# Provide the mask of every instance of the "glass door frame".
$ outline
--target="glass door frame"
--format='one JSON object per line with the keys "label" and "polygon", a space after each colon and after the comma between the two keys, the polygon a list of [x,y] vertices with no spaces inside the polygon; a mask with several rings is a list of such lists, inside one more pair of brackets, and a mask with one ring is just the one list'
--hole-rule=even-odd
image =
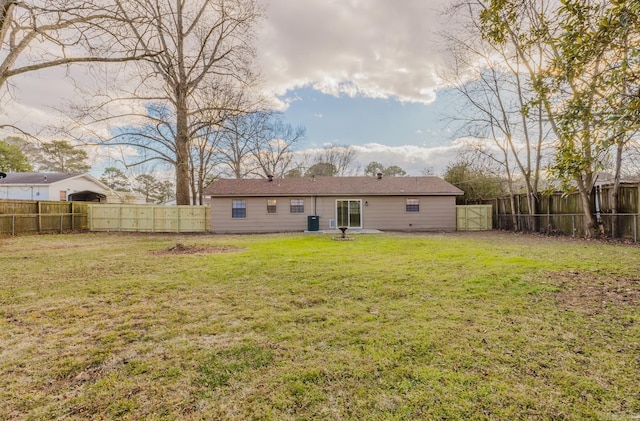
{"label": "glass door frame", "polygon": [[[336,199],[335,205],[336,219],[336,227],[346,226],[350,229],[362,229],[363,223],[363,199]],[[356,202],[358,203],[359,222],[359,226],[351,226],[351,203]],[[342,202],[347,202],[347,225],[340,224],[339,203]]]}

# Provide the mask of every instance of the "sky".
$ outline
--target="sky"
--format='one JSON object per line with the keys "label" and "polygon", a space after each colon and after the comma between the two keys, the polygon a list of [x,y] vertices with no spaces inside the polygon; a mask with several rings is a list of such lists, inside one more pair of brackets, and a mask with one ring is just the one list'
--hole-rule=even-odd
{"label": "sky", "polygon": [[[266,0],[266,18],[258,28],[257,51],[265,90],[274,98],[290,125],[306,127],[306,138],[299,146],[299,150],[315,150],[328,144],[351,145],[356,151],[356,166],[363,168],[373,160],[387,166],[398,165],[412,175],[428,173],[440,175],[455,158],[461,143],[448,119],[451,115],[453,94],[438,77],[444,61],[437,34],[446,18],[442,12],[450,0]],[[27,125],[31,122],[59,124],[59,119],[51,109],[63,106],[65,98],[75,93],[63,68],[41,74],[33,74],[13,80],[13,92],[18,101],[13,101],[5,94],[6,101],[0,121]],[[94,164],[104,163],[105,156],[96,156]]]}
{"label": "sky", "polygon": [[272,91],[280,100],[289,124],[305,126],[307,135],[302,148],[318,148],[330,143],[353,146],[357,152],[356,158],[362,169],[373,160],[386,166],[398,165],[412,175],[420,175],[426,172],[441,174],[455,157],[460,145],[450,121],[453,96],[438,76],[444,62],[438,35],[446,18],[442,13],[450,0],[307,0],[300,2],[285,0],[270,0],[258,48],[264,78]]}

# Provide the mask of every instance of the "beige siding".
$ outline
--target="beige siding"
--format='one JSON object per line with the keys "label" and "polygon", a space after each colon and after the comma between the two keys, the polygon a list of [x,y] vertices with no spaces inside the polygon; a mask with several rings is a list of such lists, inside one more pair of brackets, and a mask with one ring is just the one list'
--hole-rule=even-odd
{"label": "beige siding", "polygon": [[[234,198],[246,200],[247,208],[246,218],[231,218],[232,198],[222,198],[208,199],[212,207],[212,231],[218,233],[247,233],[301,231],[307,230],[307,215],[320,215],[320,230],[330,230],[330,220],[336,220],[336,200],[362,200],[362,220],[364,229],[372,229],[402,231],[452,231],[456,229],[455,196],[371,196],[355,197],[286,197]],[[291,214],[289,210],[290,199],[305,199],[305,212],[300,214]],[[406,212],[406,198],[418,199],[420,204],[420,212]],[[267,214],[267,199],[277,199],[277,214]]]}
{"label": "beige siding", "polygon": [[[349,197],[348,199],[362,199],[362,223],[364,229],[411,231],[456,230],[455,197],[443,196],[420,197],[410,196],[402,196],[396,197],[388,196],[372,197]],[[336,200],[343,200],[348,198],[324,197],[318,199],[318,213],[321,217],[320,222],[320,229],[329,229],[329,219],[336,219]],[[406,198],[418,199],[420,204],[420,212],[406,212]]]}
{"label": "beige siding", "polygon": [[[313,199],[309,197],[296,197],[225,198],[217,198],[213,200],[207,200],[211,203],[212,225],[212,232],[217,233],[249,233],[272,232],[305,231],[307,227],[307,215],[314,215]],[[246,218],[232,218],[232,200],[246,200]],[[304,213],[290,213],[290,199],[304,199]],[[267,199],[277,199],[276,213],[267,213]]]}

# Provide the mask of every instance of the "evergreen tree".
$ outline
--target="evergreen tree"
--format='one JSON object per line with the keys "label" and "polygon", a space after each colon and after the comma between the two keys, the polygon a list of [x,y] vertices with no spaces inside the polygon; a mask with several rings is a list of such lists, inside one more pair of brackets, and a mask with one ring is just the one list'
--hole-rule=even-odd
{"label": "evergreen tree", "polygon": [[131,184],[128,179],[126,175],[119,169],[115,167],[107,167],[104,171],[102,176],[99,180],[110,188],[115,191],[120,191],[122,192],[131,190]]}
{"label": "evergreen tree", "polygon": [[18,145],[10,143],[5,140],[0,141],[0,170],[4,172],[29,172],[34,170],[27,156],[22,151]]}
{"label": "evergreen tree", "polygon": [[36,159],[40,171],[46,171],[68,173],[86,173],[91,169],[91,165],[87,162],[89,158],[87,152],[74,146],[72,143],[64,140],[55,140],[41,145],[40,154]]}

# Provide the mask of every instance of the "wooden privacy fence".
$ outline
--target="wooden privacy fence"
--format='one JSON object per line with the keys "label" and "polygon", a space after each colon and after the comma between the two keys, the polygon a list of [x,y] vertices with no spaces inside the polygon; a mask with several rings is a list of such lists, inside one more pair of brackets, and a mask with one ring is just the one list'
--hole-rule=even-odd
{"label": "wooden privacy fence", "polygon": [[72,230],[87,230],[87,203],[81,202],[62,202],[18,200],[0,200],[0,235],[5,234],[15,235],[25,233],[60,232]]}
{"label": "wooden privacy fence", "polygon": [[209,232],[211,227],[210,206],[168,206],[109,204],[90,204],[86,202],[67,202],[12,200],[4,200],[0,201],[0,235],[12,235],[47,232],[61,232],[73,230],[147,232],[174,232],[178,233]]}
{"label": "wooden privacy fence", "polygon": [[[550,234],[560,233],[574,236],[585,236],[583,204],[577,192],[567,194],[560,192],[556,192],[549,194],[540,194],[536,206],[536,212],[530,212],[527,194],[517,194],[512,198],[506,197],[482,201],[493,205],[493,220],[494,228],[506,230],[538,232]],[[636,183],[623,183],[620,187],[617,199],[617,212],[613,213],[613,186],[609,185],[598,186],[593,190],[594,206],[590,211],[598,222],[600,233],[608,237],[632,239],[637,242],[640,235],[640,185]]]}
{"label": "wooden privacy fence", "polygon": [[459,231],[484,231],[492,229],[492,205],[460,205],[456,207],[456,229]]}
{"label": "wooden privacy fence", "polygon": [[502,214],[494,215],[496,228],[500,230],[522,231],[529,232],[538,232],[548,234],[562,234],[581,237],[585,235],[584,218],[584,214],[580,213],[564,213],[552,214],[536,214],[532,215],[526,214]]}
{"label": "wooden privacy fence", "polygon": [[211,228],[210,206],[165,206],[143,205],[109,204],[90,204],[88,208],[89,214],[89,230],[94,231],[155,232],[172,232],[179,233],[202,232],[209,232]]}
{"label": "wooden privacy fence", "polygon": [[[514,227],[520,227],[519,230],[526,231],[534,231],[533,227],[537,227],[536,232],[548,234],[564,234],[578,237],[582,237],[586,235],[584,224],[584,213],[577,214],[550,214],[520,215],[500,214],[496,216],[496,228],[503,230],[515,230]],[[599,223],[599,233],[611,237],[630,239],[637,243],[640,236],[640,214],[609,214],[602,213],[594,215]],[[617,234],[613,236],[614,218],[616,219],[617,225]],[[516,221],[514,224],[514,217]]]}

